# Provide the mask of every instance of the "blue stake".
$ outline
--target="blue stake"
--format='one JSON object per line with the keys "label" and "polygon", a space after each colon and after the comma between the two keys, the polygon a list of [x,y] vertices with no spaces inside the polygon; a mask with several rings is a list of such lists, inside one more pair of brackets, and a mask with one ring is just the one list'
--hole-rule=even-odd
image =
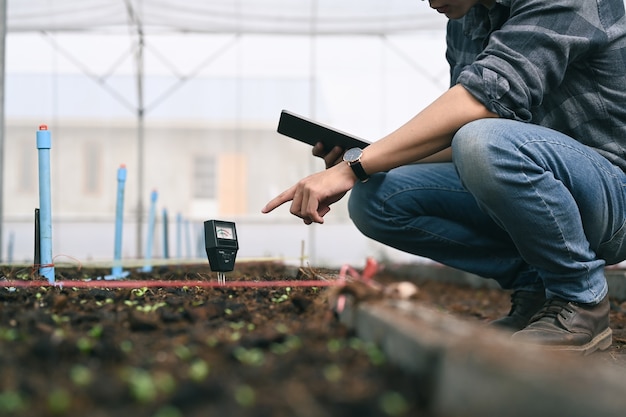
{"label": "blue stake", "polygon": [[189,220],[185,220],[185,232],[186,250],[187,258],[191,258],[191,242],[190,229],[190,225]]}
{"label": "blue stake", "polygon": [[51,137],[47,125],[41,125],[37,132],[36,139],[38,151],[39,165],[39,187],[40,209],[40,240],[41,262],[39,266],[39,274],[48,279],[49,283],[54,283],[55,279],[55,275],[54,266],[52,262],[52,232],[51,209],[50,170],[50,159]]}
{"label": "blue stake", "polygon": [[168,213],[165,207],[162,211],[163,221],[163,255],[164,259],[169,259],[169,235],[168,230],[169,226],[168,217]]}
{"label": "blue stake", "polygon": [[180,259],[182,258],[182,215],[179,213],[177,213],[177,258]]}
{"label": "blue stake", "polygon": [[117,190],[116,216],[115,221],[114,262],[113,263],[112,272],[110,276],[105,276],[105,279],[116,279],[123,278],[129,275],[128,271],[122,271],[121,259],[122,257],[122,245],[123,223],[123,213],[124,201],[125,187],[127,172],[125,165],[122,164],[118,169],[117,176],[118,185]]}
{"label": "blue stake", "polygon": [[155,219],[156,203],[158,194],[155,189],[151,194],[151,203],[149,215],[148,233],[147,240],[145,259],[146,263],[142,269],[142,272],[152,272],[151,260],[152,256],[153,238],[154,233]]}

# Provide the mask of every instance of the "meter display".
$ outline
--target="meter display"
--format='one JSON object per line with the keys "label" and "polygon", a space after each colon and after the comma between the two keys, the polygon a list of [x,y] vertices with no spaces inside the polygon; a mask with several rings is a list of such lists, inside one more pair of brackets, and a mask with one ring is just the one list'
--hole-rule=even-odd
{"label": "meter display", "polygon": [[235,223],[226,221],[216,220],[209,220],[204,222],[205,242],[205,246],[210,266],[212,271],[221,272],[231,272],[234,268],[236,255],[239,247],[238,244]]}

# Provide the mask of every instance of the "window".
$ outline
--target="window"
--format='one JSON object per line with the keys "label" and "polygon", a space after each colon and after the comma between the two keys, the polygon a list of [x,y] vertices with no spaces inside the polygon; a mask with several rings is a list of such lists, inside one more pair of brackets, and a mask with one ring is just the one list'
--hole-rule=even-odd
{"label": "window", "polygon": [[193,164],[193,197],[197,199],[216,199],[216,160],[214,156],[195,156]]}

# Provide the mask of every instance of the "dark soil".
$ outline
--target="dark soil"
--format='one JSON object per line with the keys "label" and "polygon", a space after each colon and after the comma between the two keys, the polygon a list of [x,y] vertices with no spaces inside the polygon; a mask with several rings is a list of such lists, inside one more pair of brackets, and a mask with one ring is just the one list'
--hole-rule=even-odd
{"label": "dark soil", "polygon": [[[0,288],[0,416],[114,416],[118,417],[239,416],[297,417],[338,416],[426,416],[427,388],[420,380],[387,362],[384,354],[376,347],[360,340],[338,322],[330,307],[327,288],[292,287],[288,288],[201,288],[192,286],[181,288],[115,289],[113,282],[110,289],[80,289],[68,287]],[[493,289],[473,289],[433,282],[421,282],[417,301],[471,320],[485,322],[506,313],[509,307],[509,293]],[[227,280],[276,280],[293,279],[293,272],[281,264],[269,263],[252,264],[240,263]],[[203,265],[160,268],[149,274],[133,272],[130,278],[148,280],[216,280],[216,275]],[[611,352],[623,352],[626,318],[622,308],[616,303],[612,315],[612,325],[616,332]],[[109,271],[56,268],[57,280],[81,279],[107,275]],[[374,278],[381,283],[398,280],[390,270]],[[18,278],[25,272],[4,270],[0,275],[10,279]],[[310,279],[305,271],[295,279]]]}

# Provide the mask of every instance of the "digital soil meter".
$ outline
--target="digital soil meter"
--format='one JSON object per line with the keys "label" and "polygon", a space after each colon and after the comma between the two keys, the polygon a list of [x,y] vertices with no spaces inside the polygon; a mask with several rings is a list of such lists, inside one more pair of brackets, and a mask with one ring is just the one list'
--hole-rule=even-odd
{"label": "digital soil meter", "polygon": [[205,240],[205,246],[211,270],[218,272],[218,280],[223,283],[225,279],[224,272],[231,272],[234,268],[236,255],[239,247],[238,244],[235,223],[218,220],[209,220],[204,222]]}

